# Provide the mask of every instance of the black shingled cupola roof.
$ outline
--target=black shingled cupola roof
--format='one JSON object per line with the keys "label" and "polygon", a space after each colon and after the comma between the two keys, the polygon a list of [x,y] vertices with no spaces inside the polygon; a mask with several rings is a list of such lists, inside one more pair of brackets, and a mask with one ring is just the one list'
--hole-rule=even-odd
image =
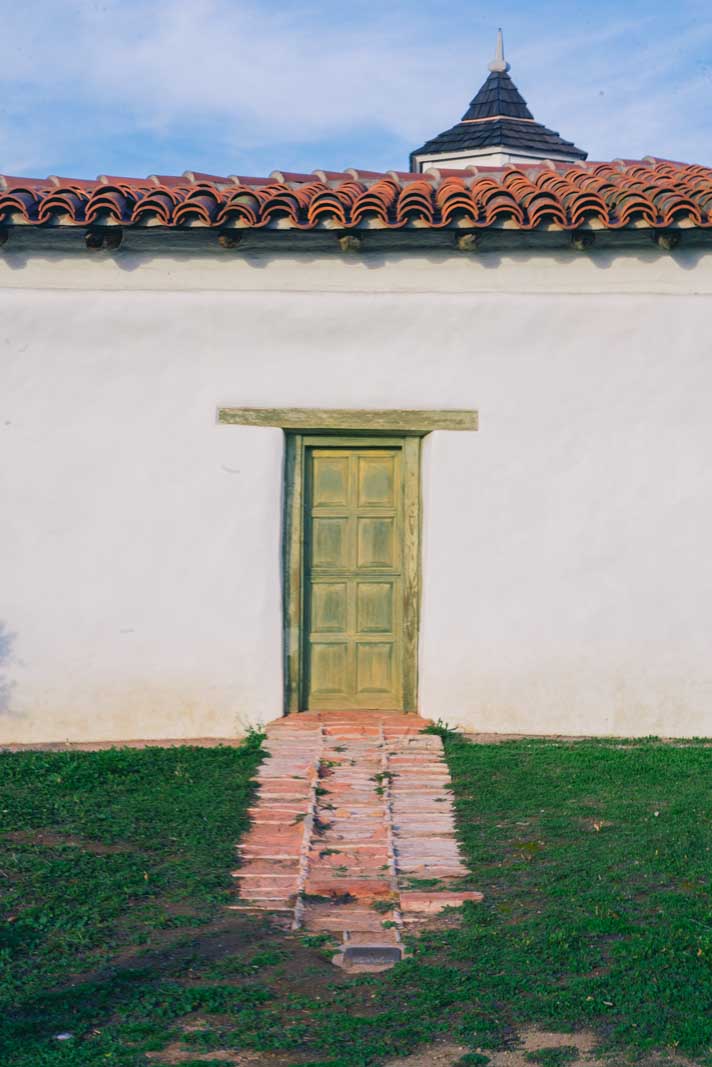
{"label": "black shingled cupola roof", "polygon": [[[487,165],[487,155],[497,153],[510,154],[535,160],[552,159],[585,160],[588,154],[555,132],[535,121],[525,101],[509,75],[509,65],[504,59],[501,29],[498,34],[497,56],[489,65],[490,73],[458,124],[428,141],[420,148],[411,153],[411,171],[438,165],[438,159],[430,159],[419,164],[418,157],[440,155],[447,158],[451,166],[463,166],[481,156],[483,164]],[[451,157],[465,157],[470,152],[474,153],[471,160],[464,159],[459,163]]]}
{"label": "black shingled cupola roof", "polygon": [[533,117],[519,91],[506,71],[491,71],[487,79],[471,102],[461,121],[489,119],[502,116],[533,121]]}

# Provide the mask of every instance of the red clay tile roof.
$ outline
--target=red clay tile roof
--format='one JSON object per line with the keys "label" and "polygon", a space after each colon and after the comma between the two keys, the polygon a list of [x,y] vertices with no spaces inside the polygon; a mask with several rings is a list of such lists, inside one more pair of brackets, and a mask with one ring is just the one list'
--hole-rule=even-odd
{"label": "red clay tile roof", "polygon": [[180,176],[151,176],[145,179],[103,176],[94,181],[51,176],[45,179],[0,176],[0,227],[109,226],[131,227],[300,230],[414,229],[577,229],[584,226],[614,230],[630,227],[712,227],[712,169],[648,157],[639,161],[562,163],[442,170],[424,174],[349,170],[343,173],[316,171],[310,175],[275,172],[268,178],[226,177],[190,172]]}

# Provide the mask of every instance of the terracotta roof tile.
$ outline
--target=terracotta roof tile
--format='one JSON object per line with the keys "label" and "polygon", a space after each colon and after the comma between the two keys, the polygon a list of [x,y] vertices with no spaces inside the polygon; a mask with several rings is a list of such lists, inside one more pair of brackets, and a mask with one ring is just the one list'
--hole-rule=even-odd
{"label": "terracotta roof tile", "polygon": [[195,183],[204,182],[227,185],[232,184],[230,178],[222,176],[217,176],[205,173],[186,171],[183,174],[183,178]]}
{"label": "terracotta roof tile", "polygon": [[712,227],[712,168],[647,157],[642,160],[573,163],[544,161],[532,165],[433,170],[426,173],[374,172],[351,169],[344,172],[316,171],[309,175],[275,171],[271,178],[223,177],[190,171],[180,176],[119,177],[103,175],[96,179],[0,177],[0,226],[111,226],[181,228],[192,227],[295,230],[370,228],[393,230],[412,228],[443,229],[450,227],[572,230],[587,224],[613,230],[630,226],[667,227]]}
{"label": "terracotta roof tile", "polygon": [[25,177],[16,177],[0,175],[0,190],[16,189],[21,187],[29,189],[40,190],[55,186],[50,177],[41,179]]}
{"label": "terracotta roof tile", "polygon": [[246,176],[230,175],[229,178],[235,185],[242,186],[263,186],[268,185],[274,180],[267,177],[258,177]]}
{"label": "terracotta roof tile", "polygon": [[353,176],[348,172],[335,172],[320,170],[313,171],[313,175],[317,177],[324,182],[339,182],[350,179]]}

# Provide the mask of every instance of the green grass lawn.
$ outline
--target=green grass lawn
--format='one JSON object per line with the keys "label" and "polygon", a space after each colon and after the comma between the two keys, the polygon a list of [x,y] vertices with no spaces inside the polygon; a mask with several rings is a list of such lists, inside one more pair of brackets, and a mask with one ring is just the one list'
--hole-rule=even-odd
{"label": "green grass lawn", "polygon": [[230,895],[235,842],[246,825],[249,780],[260,757],[256,738],[239,749],[158,749],[0,755],[0,1067],[148,1065],[147,1053],[178,1041],[197,1056],[229,1048],[276,1052],[275,1066],[374,1067],[442,1036],[473,1049],[472,1063],[515,1039],[518,1027],[533,1023],[552,1030],[593,1029],[619,1062],[641,1063],[651,1051],[674,1050],[703,1065],[712,1062],[712,748],[691,744],[520,741],[488,746],[449,737],[446,748],[455,783],[460,829],[476,886],[487,894],[484,905],[465,907],[461,923],[447,920],[415,942],[412,957],[384,976],[348,977],[332,968],[317,940],[282,933],[265,922],[224,910]]}

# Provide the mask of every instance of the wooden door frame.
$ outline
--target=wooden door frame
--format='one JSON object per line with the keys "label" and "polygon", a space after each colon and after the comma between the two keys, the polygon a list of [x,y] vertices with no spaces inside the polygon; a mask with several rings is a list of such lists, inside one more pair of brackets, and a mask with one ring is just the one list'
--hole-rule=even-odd
{"label": "wooden door frame", "polygon": [[285,431],[283,572],[284,668],[285,687],[284,710],[286,714],[302,711],[305,705],[304,664],[305,653],[304,632],[304,516],[305,452],[308,447],[357,447],[364,444],[401,448],[403,461],[403,706],[405,711],[418,711],[418,654],[421,582],[421,447],[422,433],[375,433],[372,429],[357,433],[350,429],[341,434],[330,428],[321,432]]}

